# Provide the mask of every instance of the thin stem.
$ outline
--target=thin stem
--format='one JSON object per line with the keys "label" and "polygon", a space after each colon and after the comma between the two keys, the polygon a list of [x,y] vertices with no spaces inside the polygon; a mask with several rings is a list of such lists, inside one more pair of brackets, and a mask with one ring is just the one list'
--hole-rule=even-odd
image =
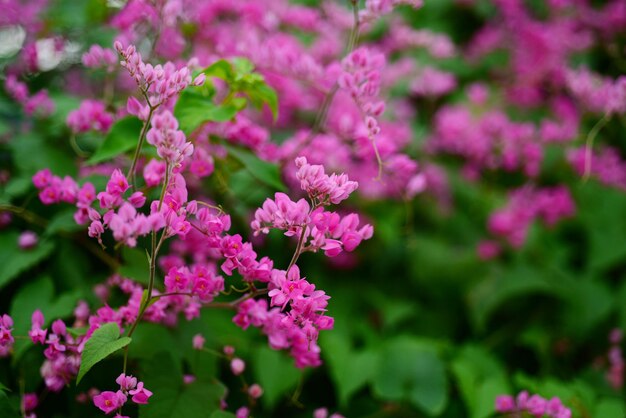
{"label": "thin stem", "polygon": [[302,246],[304,242],[305,237],[307,228],[306,226],[302,226],[302,231],[299,237],[299,238],[296,249],[288,266],[286,272],[288,273],[293,266],[297,261],[299,257],[302,252]]}
{"label": "thin stem", "polygon": [[[295,149],[294,154],[296,154],[312,140],[320,131],[325,123],[330,107],[339,88],[338,84],[336,82],[325,96],[312,128],[308,135],[300,145]],[[352,6],[354,21],[349,38],[346,55],[349,55],[357,45],[358,41],[360,27],[358,15],[358,0],[349,0]]]}
{"label": "thin stem", "polygon": [[[75,240],[112,269],[113,270],[117,270],[120,265],[118,261],[92,242],[84,237],[62,231],[57,231],[56,233],[61,236]],[[30,223],[46,229],[49,223],[46,219],[26,209],[10,205],[0,205],[0,212],[5,211],[13,213]]]}
{"label": "thin stem", "polygon": [[133,158],[131,165],[128,172],[126,176],[128,180],[132,179],[134,189],[136,183],[134,179],[136,166],[139,156],[142,147],[145,140],[146,135],[150,125],[151,119],[156,108],[152,106],[146,94],[141,90],[148,103],[149,109],[148,117],[144,123],[141,130],[139,139]]}
{"label": "thin stem", "polygon": [[383,166],[383,162],[378,149],[375,139],[371,134],[369,138],[372,144],[376,158],[378,166],[378,172],[377,176],[374,180],[378,181],[382,180]]}
{"label": "thin stem", "polygon": [[[158,243],[156,238],[157,232],[153,230],[151,237],[151,251],[149,267],[149,280],[147,292],[147,297],[142,302],[138,314],[129,331],[127,336],[131,337],[136,329],[151,301],[153,292],[156,273],[156,260],[160,249],[165,239],[166,235],[165,230],[161,234]],[[169,175],[170,169],[169,164],[166,167],[166,177],[161,191],[158,209],[160,212],[164,198],[165,192],[169,185]],[[124,349],[123,373],[126,373],[129,344]]]}
{"label": "thin stem", "polygon": [[585,157],[585,163],[583,177],[583,182],[587,182],[591,175],[592,153],[592,149],[594,141],[596,137],[600,131],[606,124],[610,119],[610,113],[605,113],[603,117],[596,123],[590,131],[588,135],[586,140]]}
{"label": "thin stem", "polygon": [[187,296],[191,297],[194,296],[193,293],[187,292],[172,292],[168,293],[164,293],[152,296],[149,300],[149,304],[153,302],[158,300],[163,297],[174,296]]}
{"label": "thin stem", "polygon": [[347,54],[351,53],[354,49],[358,41],[360,25],[359,23],[358,8],[358,0],[350,0],[352,5],[353,15],[353,25],[350,36],[347,49]]}

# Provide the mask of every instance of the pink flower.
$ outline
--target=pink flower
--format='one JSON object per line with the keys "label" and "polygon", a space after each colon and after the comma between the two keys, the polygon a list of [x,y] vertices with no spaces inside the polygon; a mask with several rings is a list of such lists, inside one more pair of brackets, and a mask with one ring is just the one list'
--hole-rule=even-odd
{"label": "pink flower", "polygon": [[195,334],[192,341],[193,348],[197,350],[201,350],[204,346],[206,340],[205,339],[201,334]]}
{"label": "pink flower", "polygon": [[137,389],[130,390],[129,393],[132,397],[132,401],[138,404],[148,404],[148,399],[152,396],[152,392],[144,388],[143,382],[138,382],[136,388]]}
{"label": "pink flower", "polygon": [[19,236],[18,240],[18,244],[20,248],[26,250],[26,249],[30,249],[36,246],[37,245],[38,239],[37,234],[31,231],[25,231]]}
{"label": "pink flower", "polygon": [[250,386],[248,390],[248,393],[252,398],[257,399],[261,397],[263,393],[263,390],[261,386],[255,383]]}
{"label": "pink flower", "polygon": [[93,398],[94,405],[100,409],[107,414],[112,412],[119,408],[126,403],[127,397],[120,391],[115,392],[109,391],[104,391],[98,395]]}
{"label": "pink flower", "polygon": [[231,370],[234,375],[238,375],[242,374],[245,369],[245,363],[242,359],[238,358],[234,358],[231,362],[230,364]]}

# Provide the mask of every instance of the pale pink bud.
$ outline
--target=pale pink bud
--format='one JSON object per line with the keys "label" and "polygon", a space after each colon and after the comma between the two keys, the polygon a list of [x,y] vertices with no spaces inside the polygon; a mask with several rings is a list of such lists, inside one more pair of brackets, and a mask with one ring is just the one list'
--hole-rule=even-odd
{"label": "pale pink bud", "polygon": [[242,374],[245,369],[245,363],[242,359],[238,358],[236,358],[232,360],[230,364],[231,370],[232,371],[234,375],[238,375]]}

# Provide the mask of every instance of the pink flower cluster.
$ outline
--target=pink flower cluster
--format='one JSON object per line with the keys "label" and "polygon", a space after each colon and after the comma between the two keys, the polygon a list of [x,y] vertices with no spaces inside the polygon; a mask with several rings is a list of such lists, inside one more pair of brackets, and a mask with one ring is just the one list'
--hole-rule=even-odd
{"label": "pink flower cluster", "polygon": [[71,111],[68,115],[66,122],[67,124],[74,133],[83,133],[92,130],[104,133],[108,132],[113,122],[113,115],[106,111],[106,106],[103,102],[96,100],[83,100],[78,109]]}
{"label": "pink flower cluster", "polygon": [[154,66],[148,63],[144,63],[140,54],[136,50],[135,46],[130,45],[125,50],[121,42],[116,41],[114,47],[122,58],[121,64],[144,92],[151,95],[148,105],[155,108],[166,102],[170,99],[176,96],[189,85],[200,85],[204,83],[205,77],[202,73],[194,79],[192,79],[191,71],[185,65],[178,70],[174,64],[169,62],[162,66],[158,65]]}
{"label": "pink flower cluster", "polygon": [[492,170],[501,169],[507,171],[522,170],[527,176],[534,177],[538,175],[543,155],[543,149],[536,137],[535,128],[532,124],[513,122],[502,111],[490,111],[476,118],[469,109],[459,106],[449,106],[443,108],[436,114],[434,122],[434,132],[428,141],[428,150],[433,153],[457,155],[463,158],[466,163],[465,173],[476,173],[482,170]]}
{"label": "pink flower cluster", "polygon": [[338,79],[338,84],[340,88],[348,92],[357,105],[364,116],[365,120],[365,124],[368,130],[370,139],[374,137],[381,131],[377,119],[385,110],[385,105],[383,101],[376,100],[379,94],[381,86],[381,71],[385,64],[385,58],[383,54],[376,53],[369,49],[362,47],[350,53],[347,57],[343,59],[341,65],[343,70]]}
{"label": "pink flower cluster", "polygon": [[197,297],[201,302],[206,303],[211,302],[218,294],[224,290],[224,279],[216,274],[204,265],[194,265],[191,269],[184,267],[172,267],[167,274],[164,281],[166,292],[171,293],[182,293]]}
{"label": "pink flower cluster", "polygon": [[94,405],[104,412],[105,414],[109,414],[114,411],[122,408],[130,395],[132,401],[137,404],[148,404],[148,399],[152,396],[152,392],[145,388],[143,382],[139,381],[134,376],[122,374],[115,380],[121,388],[117,391],[105,391],[93,397]]}
{"label": "pink flower cluster", "polygon": [[24,418],[36,418],[36,414],[34,412],[39,403],[38,397],[36,393],[25,393],[22,398],[21,407],[24,414]]}
{"label": "pink flower cluster", "polygon": [[449,93],[457,87],[457,83],[453,74],[436,69],[432,67],[425,67],[420,71],[419,75],[415,78],[411,84],[410,89],[413,94],[429,98],[434,98],[442,96]]}
{"label": "pink flower cluster", "polygon": [[193,153],[194,148],[191,142],[187,142],[185,134],[178,129],[178,120],[167,110],[152,118],[152,127],[148,132],[146,138],[147,142],[157,148],[158,155],[172,168],[180,168],[184,159],[190,157]]}
{"label": "pink flower cluster", "polygon": [[323,165],[310,165],[305,157],[297,157],[295,163],[297,168],[296,177],[300,182],[301,189],[307,193],[310,199],[318,205],[338,204],[349,197],[349,195],[357,189],[358,183],[350,180],[346,174],[337,175],[334,173],[330,175],[325,174]]}
{"label": "pink flower cluster", "polygon": [[90,68],[106,68],[107,71],[110,72],[114,70],[117,63],[117,57],[115,53],[112,49],[100,47],[102,46],[95,44],[90,47],[90,50],[83,54],[82,58],[82,62],[85,67]]}
{"label": "pink flower cluster", "polygon": [[257,236],[260,233],[268,234],[271,228],[285,231],[284,236],[301,236],[302,244],[309,243],[302,246],[302,251],[313,251],[324,250],[327,256],[333,257],[344,251],[352,252],[363,240],[371,238],[374,229],[368,224],[359,228],[359,216],[353,213],[342,218],[338,213],[325,211],[322,206],[340,202],[348,198],[351,193],[358,187],[358,183],[349,180],[345,174],[338,175],[334,174],[326,175],[322,165],[310,165],[304,157],[296,158],[296,165],[298,169],[296,176],[300,183],[301,189],[305,191],[314,206],[312,208],[304,198],[294,203],[285,193],[276,193],[274,200],[268,198],[264,203],[255,213],[255,219],[251,223],[251,228]]}
{"label": "pink flower cluster", "polygon": [[3,314],[0,318],[0,357],[5,357],[9,355],[12,349],[14,342],[14,338],[12,334],[13,325],[13,321],[11,317],[7,314]]}
{"label": "pink flower cluster", "polygon": [[299,268],[295,265],[287,272],[280,270],[273,270],[269,284],[270,306],[276,307],[269,309],[266,300],[259,300],[249,299],[240,304],[233,321],[245,330],[251,325],[261,328],[268,337],[270,346],[275,349],[289,349],[297,367],[314,367],[321,364],[319,347],[316,343],[319,331],[332,329],[334,321],[331,317],[324,315],[329,297],[323,291],[315,289],[315,285],[308,282],[305,278],[301,278]]}
{"label": "pink flower cluster", "polygon": [[49,169],[44,169],[37,172],[32,179],[34,185],[39,191],[39,199],[44,205],[48,205],[63,202],[77,205],[77,210],[74,215],[75,221],[79,224],[85,224],[90,218],[94,211],[90,209],[92,204],[96,199],[96,193],[95,188],[92,183],[86,182],[80,188],[76,181],[69,176],[61,178],[52,174]]}
{"label": "pink flower cluster", "polygon": [[37,115],[45,117],[51,115],[54,111],[55,107],[53,102],[49,97],[47,90],[41,90],[33,95],[30,95],[27,85],[19,81],[15,75],[9,74],[6,78],[4,86],[8,94],[16,101],[21,104],[24,111],[27,115]]}
{"label": "pink flower cluster", "polygon": [[501,413],[522,412],[526,412],[535,417],[539,418],[545,415],[551,418],[571,418],[572,414],[570,409],[564,406],[558,397],[553,397],[549,401],[537,394],[530,396],[527,391],[521,391],[516,398],[509,395],[501,395],[496,398],[495,405],[496,412]]}
{"label": "pink flower cluster", "polygon": [[568,189],[564,185],[555,187],[538,189],[531,187],[523,187],[512,192],[506,207],[495,212],[490,217],[488,223],[489,231],[495,236],[503,239],[516,249],[525,243],[527,231],[531,223],[537,218],[541,219],[549,226],[556,224],[559,220],[572,216],[575,211],[575,205]]}
{"label": "pink flower cluster", "polygon": [[[47,346],[44,352],[45,360],[40,370],[46,386],[51,392],[59,392],[74,379],[78,372],[80,364],[82,348],[85,340],[85,337],[73,337],[67,330],[65,323],[60,319],[53,322],[51,328],[51,332],[42,328],[45,322],[44,317],[40,310],[36,310],[32,315],[32,325],[28,335],[34,344],[41,344]],[[84,320],[88,313],[88,308],[86,313],[82,313],[83,308],[77,310],[77,321]]]}
{"label": "pink flower cluster", "polygon": [[[622,190],[626,190],[626,162],[620,155],[616,148],[606,146],[592,153],[589,163],[589,170],[591,175],[604,185],[611,186]],[[587,151],[584,146],[583,148],[573,149],[568,153],[568,160],[576,172],[581,176],[585,175],[586,165]]]}
{"label": "pink flower cluster", "polygon": [[595,74],[584,68],[568,71],[566,81],[568,89],[575,98],[584,105],[587,110],[591,112],[610,114],[622,114],[626,113],[626,76],[621,76],[615,80],[608,78],[603,78]]}

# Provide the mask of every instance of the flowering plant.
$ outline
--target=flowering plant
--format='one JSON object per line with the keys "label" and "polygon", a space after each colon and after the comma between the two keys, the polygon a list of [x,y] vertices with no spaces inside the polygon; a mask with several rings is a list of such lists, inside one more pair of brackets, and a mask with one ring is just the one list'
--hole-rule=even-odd
{"label": "flowering plant", "polygon": [[453,0],[240,1],[142,0],[115,1],[5,0],[0,18],[0,162],[0,416],[230,417],[269,416],[460,416],[548,416],[558,418],[608,416],[623,406],[612,396],[624,386],[620,328],[625,328],[622,276],[626,251],[624,149],[626,4],[620,0],[598,5],[591,1]]}

